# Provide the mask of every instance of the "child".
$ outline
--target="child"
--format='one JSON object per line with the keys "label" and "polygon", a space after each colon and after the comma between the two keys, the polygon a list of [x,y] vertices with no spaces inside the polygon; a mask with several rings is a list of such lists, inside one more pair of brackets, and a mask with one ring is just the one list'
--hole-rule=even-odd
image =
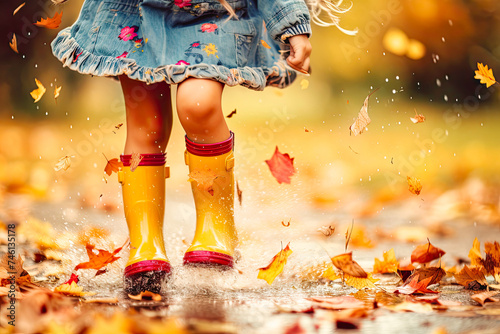
{"label": "child", "polygon": [[[110,1],[86,0],[75,24],[61,31],[52,43],[53,54],[66,66],[81,73],[102,76],[118,76],[125,99],[127,136],[122,160],[123,166],[118,175],[122,187],[125,215],[131,239],[130,256],[125,269],[125,292],[135,294],[147,290],[159,293],[162,283],[169,275],[171,268],[164,248],[163,233],[165,178],[169,176],[165,166],[166,150],[172,126],[172,111],[170,85],[177,84],[177,114],[186,134],[185,161],[189,168],[197,218],[195,236],[184,256],[184,264],[205,264],[227,267],[233,267],[237,235],[233,218],[234,168],[233,146],[234,134],[228,130],[221,108],[221,97],[224,86],[242,85],[255,90],[263,90],[265,86],[286,87],[296,78],[296,71],[308,73],[311,49],[308,38],[311,34],[309,10],[304,0],[114,0]],[[342,12],[329,0],[310,0],[311,13],[316,21],[324,25],[339,25],[335,13]],[[212,186],[196,181],[205,178],[215,178]],[[136,168],[131,167],[139,154],[142,159]],[[329,21],[318,19],[322,9]],[[57,3],[65,0],[52,0]]]}

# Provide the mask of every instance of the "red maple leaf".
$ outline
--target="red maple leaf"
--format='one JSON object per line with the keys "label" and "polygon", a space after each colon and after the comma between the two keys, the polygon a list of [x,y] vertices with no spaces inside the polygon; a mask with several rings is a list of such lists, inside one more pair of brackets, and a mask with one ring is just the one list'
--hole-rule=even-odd
{"label": "red maple leaf", "polygon": [[291,176],[295,174],[295,169],[293,163],[294,158],[290,158],[289,154],[282,154],[279,150],[277,146],[276,147],[275,152],[270,160],[265,160],[272,174],[280,184],[285,183],[290,184],[291,180]]}
{"label": "red maple leaf", "polygon": [[71,285],[72,282],[78,283],[79,281],[78,275],[77,275],[74,273],[72,273],[70,279],[69,277],[68,281],[67,281],[62,284],[67,284]]}

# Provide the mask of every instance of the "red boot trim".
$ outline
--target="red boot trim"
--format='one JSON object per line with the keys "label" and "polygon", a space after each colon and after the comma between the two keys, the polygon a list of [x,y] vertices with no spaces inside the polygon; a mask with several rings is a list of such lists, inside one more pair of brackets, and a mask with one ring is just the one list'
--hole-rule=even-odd
{"label": "red boot trim", "polygon": [[171,266],[169,262],[158,260],[147,260],[134,263],[126,267],[124,271],[124,276],[127,277],[141,272],[150,271],[160,271],[170,273],[171,269]]}
{"label": "red boot trim", "polygon": [[185,264],[216,264],[226,266],[232,268],[234,264],[234,260],[232,256],[226,254],[210,251],[193,251],[185,254],[183,262]]}
{"label": "red boot trim", "polygon": [[232,151],[234,144],[234,133],[230,131],[230,137],[226,140],[221,142],[215,143],[197,143],[190,140],[187,136],[185,137],[186,147],[187,151],[193,155],[207,157],[218,156]]}
{"label": "red boot trim", "polygon": [[[165,165],[166,161],[166,153],[159,153],[157,154],[139,154],[142,158],[139,164],[139,166],[160,166]],[[124,154],[120,155],[120,159],[124,166],[130,166],[131,164],[131,159],[132,159],[131,155],[122,155]]]}

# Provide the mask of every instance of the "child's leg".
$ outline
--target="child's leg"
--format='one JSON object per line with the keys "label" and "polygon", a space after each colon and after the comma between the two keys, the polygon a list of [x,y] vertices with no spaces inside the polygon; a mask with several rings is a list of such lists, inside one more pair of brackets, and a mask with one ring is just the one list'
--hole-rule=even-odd
{"label": "child's leg", "polygon": [[[121,157],[124,166],[119,173],[119,179],[122,186],[125,215],[131,240],[130,255],[125,270],[125,292],[133,294],[137,294],[143,291],[160,292],[161,285],[170,272],[170,265],[165,250],[163,236],[163,224],[165,201],[165,178],[168,174],[165,168],[165,149],[169,139],[172,123],[172,111],[170,91],[170,86],[164,83],[150,85],[121,76],[120,78],[125,99],[127,127],[127,136],[124,153]],[[133,152],[141,155],[142,159],[138,167],[132,171],[130,166]]]}
{"label": "child's leg", "polygon": [[195,236],[191,245],[184,256],[184,263],[197,263],[216,264],[226,266],[232,266],[234,262],[234,252],[237,242],[237,237],[234,222],[234,182],[233,169],[234,165],[233,148],[233,134],[229,130],[225,121],[221,106],[221,100],[223,85],[215,81],[199,79],[189,79],[180,84],[177,91],[177,109],[180,121],[186,132],[186,147],[185,160],[189,167],[191,181],[197,216]]}

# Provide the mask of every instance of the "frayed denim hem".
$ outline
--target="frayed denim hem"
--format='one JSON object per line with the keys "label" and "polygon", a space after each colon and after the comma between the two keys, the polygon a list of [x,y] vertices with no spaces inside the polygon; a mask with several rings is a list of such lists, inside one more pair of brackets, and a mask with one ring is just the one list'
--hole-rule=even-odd
{"label": "frayed denim hem", "polygon": [[216,80],[229,86],[241,85],[248,88],[259,91],[268,86],[283,88],[289,85],[294,81],[296,74],[286,69],[284,60],[277,62],[271,67],[249,67],[229,68],[219,65],[200,64],[192,65],[165,65],[154,68],[148,68],[138,65],[135,60],[127,58],[117,58],[106,56],[98,56],[89,51],[82,48],[70,34],[70,27],[60,31],[51,44],[53,55],[63,63],[63,67],[67,67],[80,73],[108,77],[115,77],[123,74],[132,79],[142,81],[148,84],[159,82],[165,82],[169,84],[177,84],[188,78],[199,78]]}

